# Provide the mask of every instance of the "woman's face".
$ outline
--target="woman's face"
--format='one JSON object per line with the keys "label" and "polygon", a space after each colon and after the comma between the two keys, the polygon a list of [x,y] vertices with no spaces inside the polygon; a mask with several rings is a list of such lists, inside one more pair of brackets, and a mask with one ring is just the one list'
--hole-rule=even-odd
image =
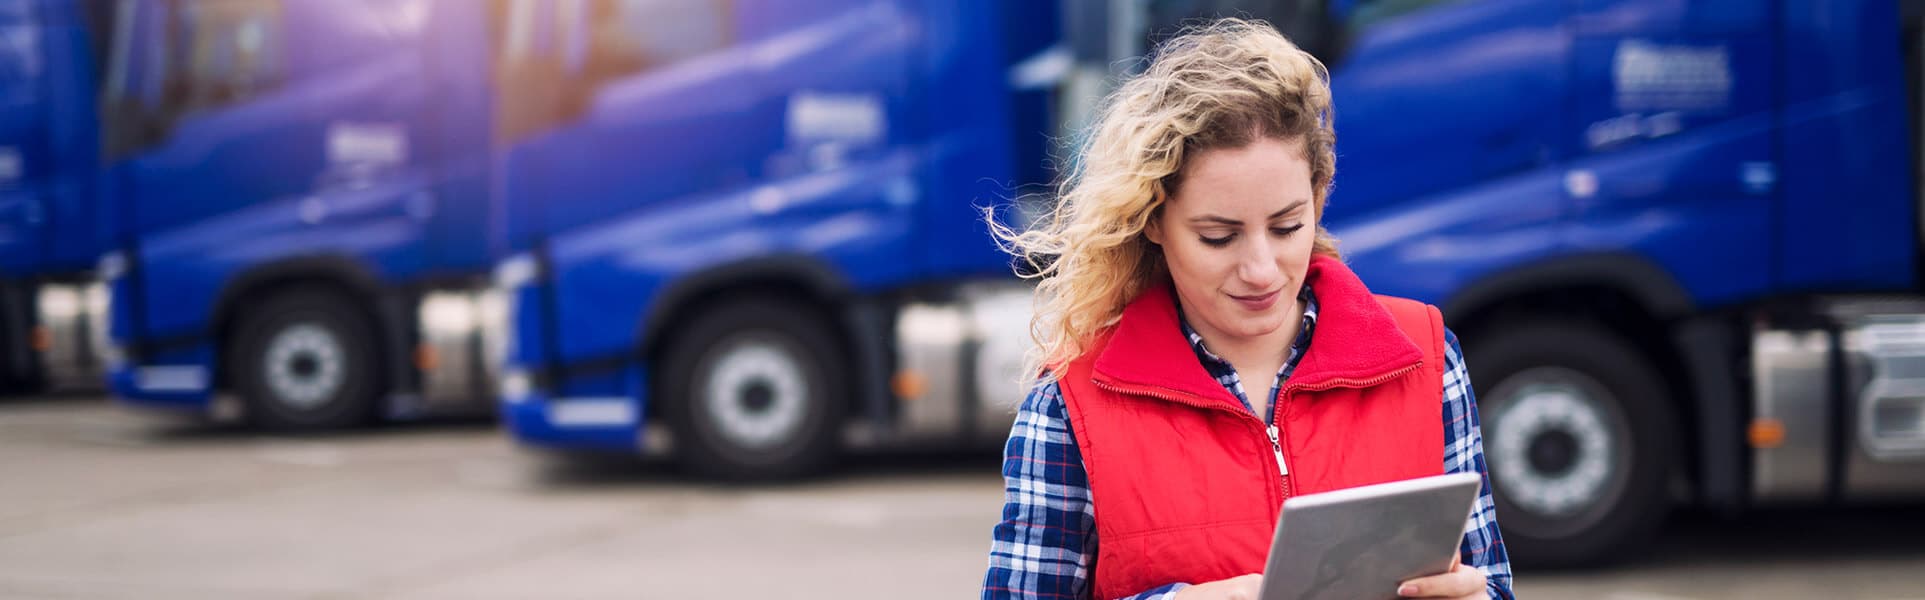
{"label": "woman's face", "polygon": [[1165,203],[1160,217],[1151,222],[1145,234],[1161,247],[1187,320],[1207,339],[1231,343],[1276,333],[1302,313],[1297,300],[1312,253],[1317,229],[1309,167],[1301,140],[1290,141],[1262,138],[1241,148],[1206,150],[1189,158],[1178,192]]}

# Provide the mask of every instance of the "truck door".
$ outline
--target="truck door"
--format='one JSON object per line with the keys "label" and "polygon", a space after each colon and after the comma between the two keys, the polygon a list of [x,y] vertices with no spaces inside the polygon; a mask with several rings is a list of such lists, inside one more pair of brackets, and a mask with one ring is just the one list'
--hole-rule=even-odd
{"label": "truck door", "polygon": [[[564,323],[626,323],[638,318],[637,305],[660,272],[693,269],[726,256],[713,246],[742,239],[723,236],[743,224],[727,212],[726,194],[738,192],[762,172],[761,160],[781,137],[779,114],[759,103],[752,62],[730,48],[739,40],[741,7],[725,0],[509,0],[503,8],[507,23],[497,84],[501,91],[495,122],[505,159],[501,178],[510,222],[503,224],[511,246],[578,235],[596,242],[550,244],[556,302],[550,309]],[[625,352],[635,344],[633,327],[599,326],[553,331],[549,341],[562,358]],[[594,225],[632,221],[640,214],[658,224],[635,232],[581,233]],[[629,258],[615,261],[611,246],[631,250]],[[531,218],[538,226],[511,222]]]}
{"label": "truck door", "polygon": [[1439,302],[1457,286],[1492,270],[1533,258],[1558,244],[1554,232],[1564,213],[1555,171],[1562,158],[1556,142],[1569,117],[1566,104],[1569,38],[1561,28],[1564,3],[1544,0],[1357,0],[1332,3],[1338,33],[1323,36],[1331,77],[1337,138],[1337,174],[1323,221],[1340,239],[1356,270],[1384,292]]}
{"label": "truck door", "polygon": [[109,141],[109,153],[124,161],[126,179],[120,204],[130,230],[145,233],[176,226],[241,206],[271,198],[295,196],[308,190],[319,173],[319,122],[294,116],[302,112],[261,107],[263,101],[284,94],[287,67],[283,9],[280,0],[215,0],[197,1],[125,0],[121,5],[137,13],[130,38],[115,44],[116,66],[138,89],[114,88],[123,93],[104,109],[119,134]]}
{"label": "truck door", "polygon": [[48,27],[35,0],[0,0],[0,276],[15,277],[39,267],[45,253],[43,235],[45,188],[57,171],[49,137],[46,75],[49,69],[42,46]]}
{"label": "truck door", "polygon": [[1572,216],[1566,237],[1574,252],[1633,252],[1671,273],[1701,304],[1714,305],[1763,291],[1770,282],[1774,209],[1780,165],[1773,130],[1778,51],[1772,40],[1776,3],[1740,0],[1683,3],[1664,0],[1580,0],[1570,23],[1576,35],[1571,75],[1574,88],[1574,126],[1565,135],[1564,145],[1574,156],[1564,178]]}
{"label": "truck door", "polygon": [[[122,73],[107,93],[107,152],[120,162],[115,168],[120,226],[141,241],[140,256],[147,280],[170,282],[169,297],[181,306],[210,306],[224,279],[240,270],[293,254],[392,252],[382,266],[405,271],[419,263],[418,251],[402,244],[416,234],[406,191],[419,188],[423,175],[410,157],[413,120],[426,107],[419,52],[408,52],[422,24],[419,0],[122,0],[136,18],[115,46],[115,69]],[[198,330],[207,310],[149,311],[149,333],[163,336]],[[378,220],[377,227],[347,230]]]}
{"label": "truck door", "polygon": [[[922,40],[960,34],[957,21],[915,24],[915,11],[900,0],[745,0],[741,2],[743,44],[771,48],[787,45],[802,49],[755,65],[757,123],[776,123],[780,137],[759,138],[765,168],[756,178],[789,197],[782,209],[766,211],[759,217],[770,231],[795,231],[800,234],[782,244],[827,255],[860,280],[886,282],[920,269],[930,257],[920,253],[927,238],[918,207],[937,202],[956,204],[918,178],[936,154],[936,140],[918,136],[908,80],[911,59]],[[834,186],[813,185],[809,181],[837,181]],[[930,228],[960,228],[945,223]]]}
{"label": "truck door", "polygon": [[[774,123],[746,124],[750,83],[741,60],[716,61],[712,56],[731,42],[736,30],[733,3],[716,0],[563,0],[556,2],[510,0],[507,13],[512,28],[504,44],[500,86],[504,91],[495,121],[511,155],[510,192],[538,204],[545,231],[561,231],[676,198],[741,184],[753,154],[737,146],[744,137],[760,134],[773,136]],[[534,194],[567,201],[539,202]]]}

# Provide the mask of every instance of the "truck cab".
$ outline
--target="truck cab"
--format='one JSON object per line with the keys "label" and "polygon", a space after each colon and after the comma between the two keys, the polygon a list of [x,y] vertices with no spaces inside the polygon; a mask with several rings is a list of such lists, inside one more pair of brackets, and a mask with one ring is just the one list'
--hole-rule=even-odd
{"label": "truck cab", "polygon": [[[963,4],[904,0],[508,1],[507,30],[500,60],[503,232],[514,254],[497,268],[496,284],[510,307],[500,328],[514,331],[504,358],[502,417],[519,441],[540,447],[637,452],[645,423],[665,422],[683,462],[698,472],[727,477],[789,476],[820,467],[850,438],[999,439],[1007,430],[1007,412],[1022,395],[1017,372],[1028,298],[982,224],[983,207],[1006,206],[1022,180],[1045,181],[1042,164],[1049,63],[1024,80],[1023,61],[1050,55],[1057,23],[1050,3]],[[989,314],[1013,306],[1017,309],[989,340]]]}
{"label": "truck cab", "polygon": [[239,415],[270,428],[323,428],[417,414],[491,395],[474,320],[492,251],[483,235],[489,219],[489,23],[485,5],[455,0],[123,0],[113,6],[107,84],[101,96],[104,168],[101,184],[115,249],[101,262],[112,291],[111,332],[121,361],[109,377],[116,396],[133,405]]}

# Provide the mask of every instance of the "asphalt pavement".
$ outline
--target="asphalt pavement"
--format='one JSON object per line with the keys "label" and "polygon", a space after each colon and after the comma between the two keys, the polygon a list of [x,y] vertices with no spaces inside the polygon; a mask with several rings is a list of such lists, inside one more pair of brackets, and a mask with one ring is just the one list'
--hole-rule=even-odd
{"label": "asphalt pavement", "polygon": [[[658,458],[568,459],[519,449],[487,421],[400,425],[318,436],[277,436],[123,409],[99,397],[67,396],[0,400],[0,598],[967,598],[976,595],[1002,492],[994,451],[891,453],[855,457],[833,474],[801,482],[753,487],[690,481]],[[1642,600],[1721,598],[1925,599],[1925,506],[1767,511],[1729,520],[1687,511],[1671,519],[1658,543],[1616,567],[1569,572],[1519,572],[1519,597]]]}

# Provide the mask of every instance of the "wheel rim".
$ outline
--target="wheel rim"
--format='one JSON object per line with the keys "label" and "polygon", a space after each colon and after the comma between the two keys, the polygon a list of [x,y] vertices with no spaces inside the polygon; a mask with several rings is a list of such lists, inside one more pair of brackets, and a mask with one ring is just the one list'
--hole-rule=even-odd
{"label": "wheel rim", "polygon": [[1556,367],[1537,367],[1517,373],[1494,387],[1489,403],[1493,409],[1484,429],[1495,483],[1508,502],[1538,518],[1532,519],[1550,534],[1577,531],[1596,523],[1624,493],[1630,467],[1630,434],[1627,421],[1606,387],[1579,371]]}
{"label": "wheel rim", "polygon": [[325,327],[311,323],[299,323],[276,333],[268,342],[265,361],[267,386],[278,403],[300,410],[313,410],[326,404],[344,384],[345,351],[339,337]]}
{"label": "wheel rim", "polygon": [[721,348],[703,381],[703,392],[700,396],[701,409],[728,445],[753,450],[766,450],[792,441],[804,423],[811,396],[801,356],[783,346],[766,339],[745,339]]}

